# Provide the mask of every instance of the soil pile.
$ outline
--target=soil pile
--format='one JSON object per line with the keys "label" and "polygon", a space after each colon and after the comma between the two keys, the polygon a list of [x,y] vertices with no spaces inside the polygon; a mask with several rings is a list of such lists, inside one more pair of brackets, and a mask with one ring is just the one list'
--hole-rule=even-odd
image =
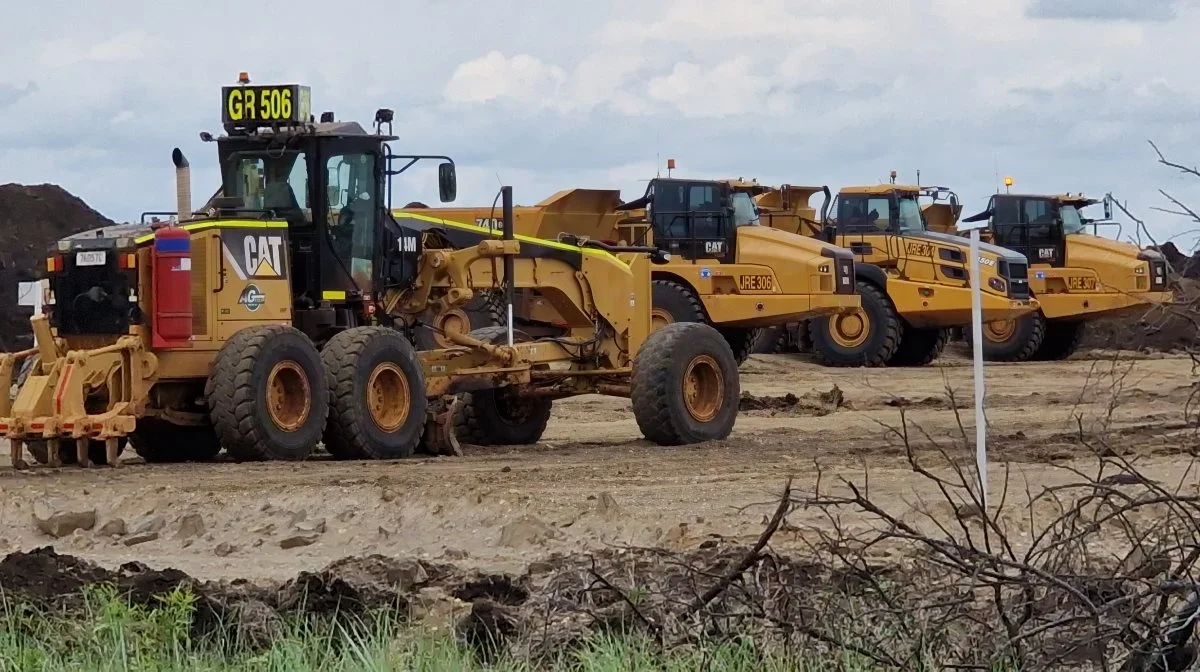
{"label": "soil pile", "polygon": [[[1178,279],[1175,289],[1175,305],[1149,308],[1124,317],[1098,320],[1089,323],[1085,329],[1082,346],[1086,348],[1145,351],[1178,352],[1190,351],[1200,347],[1200,336],[1196,330],[1200,322],[1200,280],[1185,277]],[[1200,258],[1197,263],[1186,267],[1194,270],[1190,271],[1200,276]],[[1173,268],[1185,268],[1185,266],[1175,266],[1173,260]]]}
{"label": "soil pile", "polygon": [[59,186],[50,184],[34,185],[0,184],[0,349],[8,351],[31,347],[32,341],[28,320],[31,308],[17,306],[18,283],[43,278],[45,253],[58,239],[86,230],[110,225],[114,223]]}

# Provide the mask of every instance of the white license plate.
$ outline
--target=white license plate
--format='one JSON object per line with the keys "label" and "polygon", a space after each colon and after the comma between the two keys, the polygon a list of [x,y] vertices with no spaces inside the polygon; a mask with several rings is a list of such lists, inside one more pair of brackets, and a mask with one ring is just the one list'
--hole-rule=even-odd
{"label": "white license plate", "polygon": [[75,262],[76,266],[100,266],[106,264],[106,251],[81,251],[76,253]]}

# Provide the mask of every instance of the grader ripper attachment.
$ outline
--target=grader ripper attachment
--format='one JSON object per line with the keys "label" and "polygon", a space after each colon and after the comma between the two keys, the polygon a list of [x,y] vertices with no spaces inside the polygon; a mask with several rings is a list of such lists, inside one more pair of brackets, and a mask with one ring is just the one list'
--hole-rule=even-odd
{"label": "grader ripper attachment", "polygon": [[[969,245],[960,237],[932,231],[929,222],[956,221],[959,209],[956,196],[947,189],[897,184],[893,183],[843,188],[832,200],[826,187],[742,185],[738,188],[753,194],[763,220],[770,226],[822,239],[848,249],[856,259],[856,278],[863,308],[845,315],[820,317],[801,325],[766,333],[756,346],[759,352],[777,351],[789,343],[811,348],[819,361],[828,366],[907,366],[928,364],[940,355],[953,327],[970,323],[971,308]],[[1026,258],[1018,252],[986,243],[980,249],[984,319],[1014,319],[1037,310],[1038,302],[1029,295]],[[818,192],[826,194],[820,216],[808,201]],[[918,200],[924,195],[934,201],[923,209]]]}
{"label": "grader ripper attachment", "polygon": [[[983,352],[985,359],[997,361],[1057,360],[1070,356],[1079,347],[1087,321],[1145,310],[1174,300],[1168,285],[1166,260],[1161,253],[1097,235],[1100,224],[1111,224],[1111,201],[1088,198],[1080,194],[1038,195],[1004,193],[991,196],[988,208],[965,221],[988,221],[983,237],[1027,255],[1031,263],[1030,289],[1041,305],[1039,310],[1013,319],[985,322]],[[1104,202],[1104,219],[1088,219],[1082,213],[1085,208]],[[941,231],[954,232],[948,227],[940,227]]]}
{"label": "grader ripper attachment", "polygon": [[[719,329],[741,363],[747,358],[761,328],[813,317],[851,312],[861,305],[854,286],[854,263],[848,252],[828,243],[759,225],[758,215],[749,195],[737,192],[727,182],[653,178],[641,198],[623,203],[618,190],[574,189],[560,191],[533,206],[516,208],[514,215],[519,234],[568,242],[599,241],[609,245],[649,245],[670,254],[671,260],[652,269],[654,328],[677,322],[705,322]],[[435,223],[449,228],[495,230],[499,222],[494,207],[430,209],[417,202],[395,212],[396,216]],[[440,317],[443,332],[481,326],[492,318],[484,310],[469,314],[445,313]]]}
{"label": "grader ripper attachment", "polygon": [[[24,448],[40,463],[116,464],[126,441],[148,462],[207,461],[224,448],[235,460],[307,459],[321,441],[335,458],[386,459],[407,457],[420,447],[432,453],[457,453],[457,436],[494,443],[533,443],[541,437],[553,400],[588,392],[629,397],[642,434],[658,444],[683,444],[727,437],[735,422],[740,391],[734,354],[718,332],[706,324],[676,324],[650,333],[650,265],[669,261],[658,249],[589,242],[578,245],[514,236],[510,188],[504,188],[503,231],[474,230],[391,216],[385,203],[390,177],[420,159],[438,158],[441,200],[454,200],[455,164],[444,157],[396,156],[389,150],[391,111],[379,110],[374,133],[326,114],[314,123],[306,86],[251,86],[244,81],[223,91],[225,134],[215,140],[223,176],[222,189],[198,212],[192,212],[183,154],[175,153],[179,187],[178,222],[165,226],[111,227],[60,241],[48,257],[48,313],[32,318],[38,348],[0,356],[0,382],[10,385],[16,369],[26,369],[15,398],[0,400],[0,432],[11,441],[13,466],[25,467]],[[505,297],[505,307],[527,330],[508,325],[446,335],[451,346],[419,351],[409,339],[421,316],[462,307],[482,292]]]}

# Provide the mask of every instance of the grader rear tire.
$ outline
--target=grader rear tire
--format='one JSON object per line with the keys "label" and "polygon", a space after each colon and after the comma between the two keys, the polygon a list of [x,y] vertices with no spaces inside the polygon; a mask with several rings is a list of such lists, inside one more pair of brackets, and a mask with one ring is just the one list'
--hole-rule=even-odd
{"label": "grader rear tire", "polygon": [[220,442],[234,459],[242,461],[271,460],[301,460],[309,457],[322,437],[329,412],[327,377],[320,356],[312,342],[300,331],[288,325],[264,325],[244,328],[231,337],[219,351],[207,384],[205,396],[210,406],[210,416]]}
{"label": "grader rear tire", "polygon": [[137,428],[130,436],[130,443],[135,452],[148,463],[173,463],[210,461],[222,450],[212,425],[196,426],[177,425],[157,418],[143,418],[138,421]]}
{"label": "grader rear tire", "polygon": [[[505,387],[472,391],[461,395],[453,417],[454,432],[460,442],[480,446],[530,445],[538,442],[545,431],[552,412],[553,400],[543,397],[522,398],[517,396],[515,388]],[[491,343],[507,342],[506,327],[492,327],[474,331],[469,335],[479,340]],[[514,330],[514,342],[527,342],[532,339],[525,333]]]}
{"label": "grader rear tire", "polygon": [[738,367],[731,348],[717,330],[704,323],[676,323],[667,325],[651,333],[636,355],[632,369],[631,400],[637,424],[646,438],[660,445],[683,445],[723,439],[729,436],[736,420],[740,398]]}
{"label": "grader rear tire", "polygon": [[358,327],[336,334],[324,347],[322,357],[328,377],[330,412],[324,436],[325,447],[334,457],[342,459],[395,459],[411,457],[424,434],[428,402],[424,374],[416,351],[401,333],[386,327]]}

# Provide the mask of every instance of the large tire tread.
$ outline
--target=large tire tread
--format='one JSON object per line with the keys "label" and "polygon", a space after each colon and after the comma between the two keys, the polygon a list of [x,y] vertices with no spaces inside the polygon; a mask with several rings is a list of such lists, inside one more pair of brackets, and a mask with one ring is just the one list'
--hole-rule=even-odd
{"label": "large tire tread", "polygon": [[[985,338],[983,358],[987,361],[1000,362],[1023,362],[1031,360],[1043,343],[1047,330],[1047,322],[1040,310],[1017,319],[1030,319],[1027,335],[1020,344],[1005,345],[1001,347],[989,346],[989,341]],[[964,339],[972,350],[975,346],[972,329],[964,328]],[[1018,325],[1017,330],[1018,334],[1022,331],[1023,327]]]}
{"label": "large tire tread", "polygon": [[857,280],[858,293],[862,296],[864,310],[871,304],[876,307],[875,314],[870,314],[871,328],[883,332],[878,336],[869,337],[866,346],[874,341],[875,346],[868,351],[853,356],[836,351],[829,336],[824,333],[831,318],[816,318],[808,321],[809,335],[814,356],[821,365],[831,367],[883,367],[890,361],[900,345],[903,332],[903,324],[891,300],[884,291],[874,284],[863,280]]}
{"label": "large tire tread", "polygon": [[[531,445],[541,440],[552,414],[553,401],[549,398],[526,398],[518,401],[524,406],[524,420],[516,425],[504,420],[500,408],[502,404],[513,403],[505,387],[472,391],[459,395],[452,419],[454,435],[462,443],[479,446]],[[507,326],[478,328],[469,335],[478,340],[494,344],[507,341]],[[521,331],[514,330],[514,342],[527,342],[532,339]]]}
{"label": "large tire tread", "polygon": [[[322,351],[322,361],[328,377],[329,401],[329,417],[325,428],[324,443],[327,451],[337,459],[393,459],[409,457],[413,454],[424,432],[427,401],[421,364],[415,349],[400,333],[387,327],[365,326],[344,331],[331,338]],[[370,354],[367,349],[374,346],[387,347],[388,341],[408,382],[411,405],[406,421],[396,430],[398,439],[371,437],[375,424],[366,405],[365,377],[371,373],[358,370],[359,359]]]}
{"label": "large tire tread", "polygon": [[[683,445],[728,438],[736,419],[740,397],[740,386],[734,354],[725,340],[715,329],[705,323],[676,323],[652,332],[635,357],[631,382],[631,401],[638,426],[647,439],[659,445]],[[712,421],[702,424],[694,421],[684,408],[681,381],[687,363],[698,354],[710,354],[721,369],[725,388],[722,407]]]}
{"label": "large tire tread", "polygon": [[1034,354],[1033,359],[1039,361],[1057,361],[1067,359],[1078,350],[1084,338],[1087,324],[1082,322],[1048,321],[1042,343]]}
{"label": "large tire tread", "polygon": [[[241,461],[255,461],[275,459],[295,460],[308,457],[316,441],[309,448],[291,452],[277,450],[271,444],[257,416],[256,407],[262,391],[255,389],[254,373],[256,364],[268,343],[289,337],[302,339],[311,349],[311,355],[319,368],[323,368],[319,354],[305,335],[290,325],[259,325],[245,328],[233,335],[219,351],[211,374],[206,384],[205,396],[210,406],[210,415],[220,443],[234,459]],[[322,370],[321,375],[308,382],[312,396],[310,414],[319,416],[320,429],[323,430],[328,412],[326,381]]]}

